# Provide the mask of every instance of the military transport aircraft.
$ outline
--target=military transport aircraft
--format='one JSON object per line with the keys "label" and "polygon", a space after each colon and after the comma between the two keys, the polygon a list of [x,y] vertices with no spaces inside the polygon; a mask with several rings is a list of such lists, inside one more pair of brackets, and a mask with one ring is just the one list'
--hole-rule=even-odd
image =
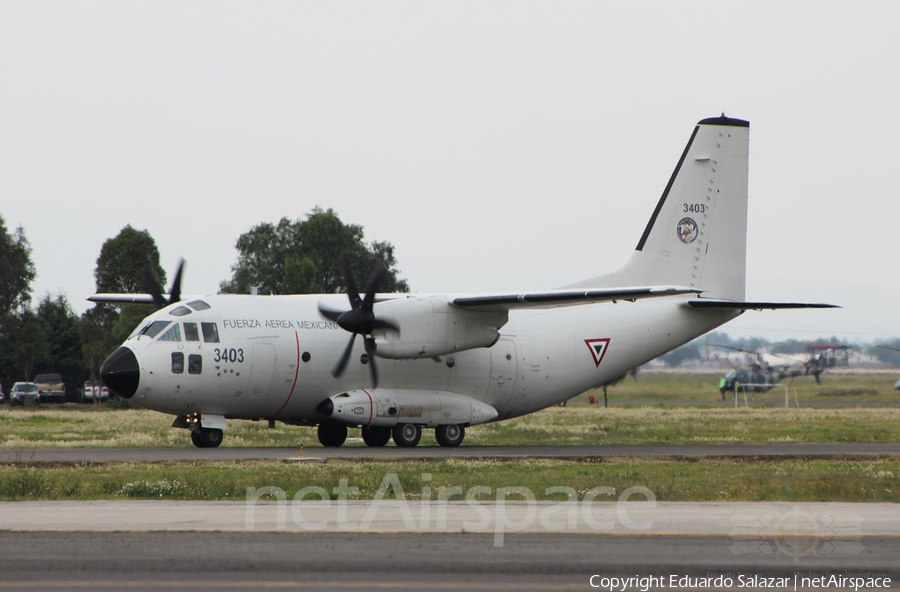
{"label": "military transport aircraft", "polygon": [[351,427],[361,426],[363,439],[368,446],[384,446],[392,437],[397,446],[417,446],[424,428],[433,428],[440,446],[459,446],[469,426],[512,418],[540,410],[601,385],[725,323],[749,309],[824,308],[832,305],[745,301],[749,122],[723,115],[698,122],[628,262],[618,271],[558,289],[518,293],[458,294],[376,294],[382,270],[375,270],[362,295],[346,273],[347,295],[214,295],[181,299],[179,269],[168,298],[157,291],[143,295],[97,294],[88,300],[105,303],[154,302],[164,307],[147,317],[101,367],[101,378],[111,391],[137,405],[176,416],[173,426],[190,429],[192,441],[199,447],[219,446],[229,419],[263,420],[318,428],[318,438],[324,446],[342,446]]}

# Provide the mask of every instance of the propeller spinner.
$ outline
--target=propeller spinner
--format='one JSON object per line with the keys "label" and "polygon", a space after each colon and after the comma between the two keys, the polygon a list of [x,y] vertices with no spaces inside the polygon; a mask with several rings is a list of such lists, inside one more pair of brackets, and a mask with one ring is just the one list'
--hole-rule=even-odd
{"label": "propeller spinner", "polygon": [[338,362],[332,371],[334,377],[339,378],[345,370],[357,335],[362,335],[374,389],[378,385],[378,374],[375,361],[376,342],[372,334],[377,330],[399,331],[399,327],[389,321],[377,318],[374,314],[373,308],[376,289],[387,270],[384,264],[380,262],[373,271],[366,286],[364,297],[361,298],[351,274],[347,260],[344,258],[343,264],[345,285],[351,309],[344,311],[330,310],[319,305],[319,313],[352,334]]}

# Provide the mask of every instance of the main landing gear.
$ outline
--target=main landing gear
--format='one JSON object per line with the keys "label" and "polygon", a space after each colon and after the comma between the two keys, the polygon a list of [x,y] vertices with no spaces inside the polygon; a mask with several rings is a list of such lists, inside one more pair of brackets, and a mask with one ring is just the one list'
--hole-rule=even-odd
{"label": "main landing gear", "polygon": [[199,448],[211,448],[218,447],[221,443],[223,439],[223,431],[219,429],[207,428],[203,428],[198,426],[191,430],[191,439],[193,444]]}
{"label": "main landing gear", "polygon": [[[385,447],[391,438],[397,447],[416,447],[422,438],[422,426],[415,424],[398,424],[392,428],[373,426],[363,426],[361,430],[363,441],[370,447]],[[319,424],[318,429],[318,438],[321,444],[326,447],[339,447],[346,441],[348,430],[347,426],[340,424]],[[465,426],[452,424],[435,427],[435,438],[441,447],[458,447],[462,442],[465,436]]]}

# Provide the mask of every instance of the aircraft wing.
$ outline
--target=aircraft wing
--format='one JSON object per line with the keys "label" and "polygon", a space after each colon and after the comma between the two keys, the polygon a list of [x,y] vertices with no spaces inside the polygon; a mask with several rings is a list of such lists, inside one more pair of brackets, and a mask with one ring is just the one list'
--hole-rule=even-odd
{"label": "aircraft wing", "polygon": [[[150,294],[126,294],[100,293],[88,297],[87,300],[95,303],[112,304],[155,304],[154,297]],[[192,297],[182,296],[180,300],[192,299]],[[166,299],[170,299],[168,294],[162,294]]]}
{"label": "aircraft wing", "polygon": [[492,311],[531,308],[550,308],[599,302],[616,302],[620,300],[633,301],[638,299],[673,296],[688,294],[698,294],[701,290],[680,286],[644,286],[642,287],[609,288],[599,289],[553,290],[541,292],[494,294],[454,297],[449,301],[455,306],[471,310]]}
{"label": "aircraft wing", "polygon": [[842,308],[839,306],[830,304],[818,303],[771,302],[758,302],[736,301],[714,300],[699,300],[691,300],[687,303],[691,308],[702,309],[741,310],[741,311],[752,310],[806,309],[812,308],[816,309],[835,308]]}

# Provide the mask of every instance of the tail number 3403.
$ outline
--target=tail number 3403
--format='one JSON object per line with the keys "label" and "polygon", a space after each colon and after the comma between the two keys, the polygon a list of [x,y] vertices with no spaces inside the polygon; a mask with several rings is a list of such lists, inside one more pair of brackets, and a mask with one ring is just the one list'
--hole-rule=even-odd
{"label": "tail number 3403", "polygon": [[217,348],[213,351],[215,355],[214,362],[221,362],[240,363],[244,362],[244,354],[243,349],[227,348],[223,349]]}

